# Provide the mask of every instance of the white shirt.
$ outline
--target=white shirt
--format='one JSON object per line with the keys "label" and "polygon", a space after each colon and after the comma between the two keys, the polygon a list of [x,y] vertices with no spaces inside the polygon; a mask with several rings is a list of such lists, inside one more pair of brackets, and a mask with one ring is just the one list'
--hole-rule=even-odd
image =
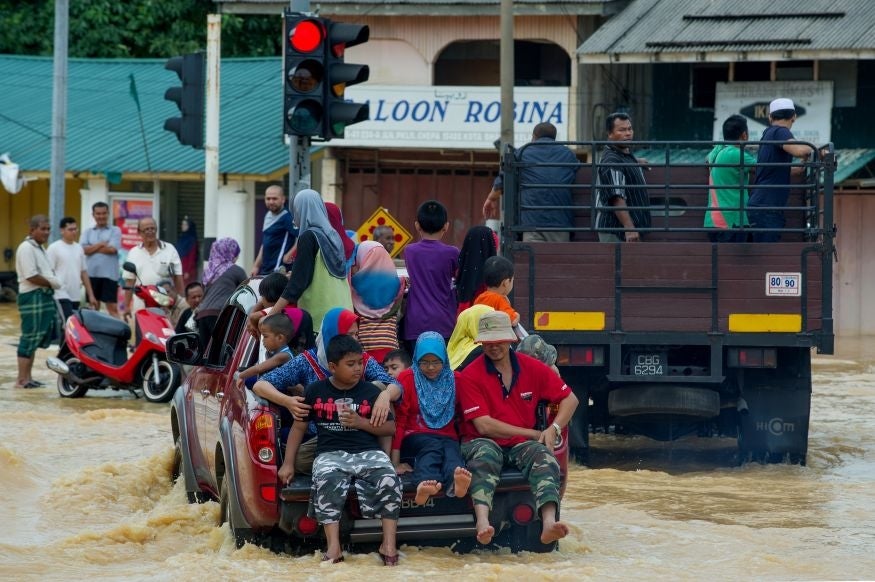
{"label": "white shirt", "polygon": [[[128,253],[126,260],[134,264],[137,270],[136,276],[124,270],[123,277],[127,284],[132,284],[138,277],[143,285],[154,285],[163,279],[172,279],[173,275],[182,275],[182,267],[178,252],[172,244],[159,240],[156,252],[151,254],[143,247],[142,243],[131,249]],[[131,314],[144,307],[143,302],[135,296],[133,302]]]}
{"label": "white shirt", "polygon": [[57,281],[46,253],[42,246],[28,236],[18,247],[16,251],[16,269],[18,277],[19,293],[31,292],[43,288],[27,280],[39,274],[51,282]]}
{"label": "white shirt", "polygon": [[68,243],[62,240],[57,240],[49,246],[47,254],[56,275],[60,280],[62,286],[54,292],[55,299],[65,299],[77,302],[82,299],[82,281],[81,276],[83,271],[87,271],[85,255],[82,247],[78,242]]}

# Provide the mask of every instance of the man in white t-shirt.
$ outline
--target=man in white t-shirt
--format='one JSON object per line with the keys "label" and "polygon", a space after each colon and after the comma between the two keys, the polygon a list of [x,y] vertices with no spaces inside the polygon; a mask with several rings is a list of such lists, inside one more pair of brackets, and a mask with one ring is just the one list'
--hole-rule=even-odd
{"label": "man in white t-shirt", "polygon": [[152,217],[141,218],[138,224],[138,231],[142,239],[141,243],[130,250],[127,256],[127,261],[136,265],[137,275],[125,271],[123,275],[126,284],[125,297],[125,318],[145,306],[139,298],[134,298],[132,286],[136,283],[137,277],[145,285],[156,285],[162,279],[171,279],[177,292],[180,296],[184,290],[181,261],[177,251],[172,244],[159,240],[157,236],[157,223]]}
{"label": "man in white t-shirt", "polygon": [[76,220],[71,217],[64,217],[60,223],[61,239],[54,242],[48,248],[47,253],[55,274],[61,280],[61,288],[54,290],[54,297],[61,306],[65,322],[80,305],[81,286],[85,287],[87,300],[93,309],[99,308],[99,304],[96,300],[93,292],[87,270],[84,250],[77,240],[79,232]]}

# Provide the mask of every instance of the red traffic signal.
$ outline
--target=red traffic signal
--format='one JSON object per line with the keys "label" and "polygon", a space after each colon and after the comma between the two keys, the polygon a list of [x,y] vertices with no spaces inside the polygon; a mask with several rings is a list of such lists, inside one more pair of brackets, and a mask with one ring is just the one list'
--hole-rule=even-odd
{"label": "red traffic signal", "polygon": [[283,65],[284,69],[283,92],[284,97],[283,118],[283,130],[285,135],[311,136],[321,136],[324,132],[324,98],[323,83],[325,79],[325,47],[328,25],[326,20],[289,11],[284,13],[284,26],[285,36]]}
{"label": "red traffic signal", "polygon": [[291,48],[298,53],[311,53],[320,49],[325,38],[325,28],[321,21],[314,19],[306,19],[295,22],[288,32],[288,41]]}

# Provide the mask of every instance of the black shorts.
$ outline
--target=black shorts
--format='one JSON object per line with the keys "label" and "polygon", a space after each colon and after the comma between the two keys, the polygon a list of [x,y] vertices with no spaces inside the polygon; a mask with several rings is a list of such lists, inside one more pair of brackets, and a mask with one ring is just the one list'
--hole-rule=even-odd
{"label": "black shorts", "polygon": [[117,294],[118,292],[118,284],[117,280],[107,278],[93,277],[89,277],[94,295],[97,301],[101,302],[114,304],[118,302]]}

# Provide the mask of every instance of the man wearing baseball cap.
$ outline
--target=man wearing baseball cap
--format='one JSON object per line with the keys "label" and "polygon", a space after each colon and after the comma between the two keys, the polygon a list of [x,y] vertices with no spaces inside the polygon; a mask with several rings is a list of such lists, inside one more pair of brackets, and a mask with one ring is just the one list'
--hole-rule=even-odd
{"label": "man wearing baseball cap", "polygon": [[[506,463],[518,468],[529,481],[542,522],[541,543],[550,544],[566,536],[570,530],[567,525],[557,520],[559,503],[560,469],[553,452],[562,430],[570,421],[579,401],[561,378],[542,362],[511,350],[511,345],[517,341],[508,315],[500,310],[481,315],[476,341],[482,344],[484,353],[468,365],[462,374],[471,384],[458,394],[463,413],[463,422],[460,428],[463,455],[472,474],[470,490],[476,521],[477,540],[483,545],[490,544],[495,531],[489,520],[495,489],[500,479],[502,466]],[[558,411],[551,425],[542,431],[535,428],[538,403],[542,400],[558,404]]]}
{"label": "man wearing baseball cap", "polygon": [[[800,143],[793,143],[794,137],[790,130],[797,117],[794,102],[787,98],[778,98],[771,102],[769,108],[770,126],[763,132],[761,140],[786,142],[781,144],[762,144],[758,152],[756,174],[753,188],[748,203],[748,216],[751,227],[755,229],[782,229],[785,224],[785,218],[782,210],[757,209],[761,207],[785,207],[789,196],[791,169],[789,165],[793,157],[807,160],[812,150],[810,146]],[[780,231],[756,232],[751,233],[753,242],[778,242],[781,237]],[[784,164],[779,166],[762,166],[758,164]],[[793,173],[801,173],[802,168],[793,168]]]}

